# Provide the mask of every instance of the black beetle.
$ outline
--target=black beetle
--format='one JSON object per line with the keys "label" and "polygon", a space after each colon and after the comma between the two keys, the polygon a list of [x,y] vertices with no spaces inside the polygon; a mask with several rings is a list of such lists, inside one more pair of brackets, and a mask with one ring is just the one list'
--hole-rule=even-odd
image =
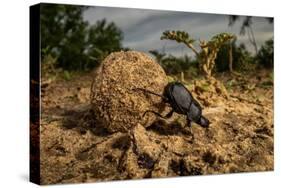
{"label": "black beetle", "polygon": [[187,116],[187,124],[190,128],[192,122],[194,122],[204,128],[208,128],[210,123],[209,120],[202,115],[202,109],[199,103],[195,100],[190,92],[182,83],[178,82],[170,82],[165,88],[163,96],[152,92],[145,89],[137,88],[138,89],[151,94],[161,97],[165,103],[169,103],[172,108],[172,109],[167,115],[163,116],[160,114],[156,112],[150,110],[145,112],[144,115],[148,112],[151,112],[163,118],[168,118],[172,116],[173,112],[175,112],[179,114],[182,114]]}

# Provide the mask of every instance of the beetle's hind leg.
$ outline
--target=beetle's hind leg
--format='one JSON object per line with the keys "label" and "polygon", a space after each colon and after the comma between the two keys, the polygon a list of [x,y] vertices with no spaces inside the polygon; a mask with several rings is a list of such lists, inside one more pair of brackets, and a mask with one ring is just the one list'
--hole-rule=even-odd
{"label": "beetle's hind leg", "polygon": [[191,123],[192,121],[188,118],[186,118],[186,124],[185,128],[186,126],[189,130],[189,132],[192,138],[192,142],[194,139],[194,135],[192,129]]}

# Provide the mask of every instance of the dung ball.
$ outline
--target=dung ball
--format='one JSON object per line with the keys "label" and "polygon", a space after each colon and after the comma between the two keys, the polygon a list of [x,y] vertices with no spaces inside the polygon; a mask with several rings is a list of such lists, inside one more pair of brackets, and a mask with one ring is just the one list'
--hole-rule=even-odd
{"label": "dung ball", "polygon": [[154,113],[147,113],[143,116],[145,112],[149,110],[161,113],[165,110],[165,105],[160,97],[138,89],[143,89],[162,95],[164,91],[164,89],[168,82],[167,77],[161,66],[150,57],[144,53],[135,51],[124,51],[111,53],[108,57],[106,57],[97,70],[92,86],[91,93],[91,106],[95,115],[96,123],[105,128],[110,132],[116,132],[118,131],[125,132],[138,124],[140,124],[146,127],[150,126],[157,118]]}

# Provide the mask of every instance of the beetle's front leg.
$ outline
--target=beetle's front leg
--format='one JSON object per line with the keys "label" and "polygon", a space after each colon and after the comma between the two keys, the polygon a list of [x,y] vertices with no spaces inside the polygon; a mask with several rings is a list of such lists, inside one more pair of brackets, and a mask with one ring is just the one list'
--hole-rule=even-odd
{"label": "beetle's front leg", "polygon": [[165,114],[165,118],[171,118],[174,112],[174,110],[171,110],[166,116]]}
{"label": "beetle's front leg", "polygon": [[164,119],[170,118],[172,115],[174,111],[172,109],[167,115],[163,116],[159,113],[154,111],[148,110],[143,114],[143,118],[146,114],[147,113],[149,112],[154,114]]}

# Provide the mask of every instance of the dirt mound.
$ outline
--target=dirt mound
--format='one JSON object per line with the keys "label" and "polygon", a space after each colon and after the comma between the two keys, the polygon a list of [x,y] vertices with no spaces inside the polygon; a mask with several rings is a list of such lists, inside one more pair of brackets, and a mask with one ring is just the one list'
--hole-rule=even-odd
{"label": "dirt mound", "polygon": [[92,106],[97,122],[111,132],[121,131],[125,132],[132,127],[137,125],[139,123],[145,126],[150,126],[156,117],[152,114],[147,114],[144,118],[143,116],[144,112],[148,110],[158,111],[164,107],[161,103],[161,98],[156,96],[151,95],[135,90],[137,88],[146,89],[161,94],[166,86],[167,82],[166,74],[159,64],[155,62],[149,57],[142,52],[128,51],[126,52],[116,52],[109,55],[102,63],[97,72],[96,77],[92,86],[92,99],[91,97]]}
{"label": "dirt mound", "polygon": [[[185,117],[175,114],[172,121],[155,120],[150,127],[145,127],[138,123],[128,132],[119,132],[113,133],[109,132],[92,119],[91,112],[92,106],[84,101],[90,101],[91,74],[74,78],[70,81],[54,81],[45,89],[42,101],[42,114],[40,128],[40,171],[42,184],[71,183],[150,178],[199,175],[272,170],[274,166],[273,153],[274,149],[273,140],[274,135],[273,128],[273,85],[267,86],[259,85],[260,81],[253,79],[254,75],[245,75],[246,84],[257,84],[252,90],[244,90],[245,84],[240,81],[229,90],[230,95],[229,100],[215,95],[204,97],[204,90],[197,94],[194,89],[193,93],[204,106],[204,113],[211,123],[209,130],[193,124],[191,129],[185,128]],[[211,102],[206,108],[204,100],[208,101],[213,100],[218,102]],[[146,100],[153,96],[148,95]],[[153,100],[159,100],[156,96]]]}

